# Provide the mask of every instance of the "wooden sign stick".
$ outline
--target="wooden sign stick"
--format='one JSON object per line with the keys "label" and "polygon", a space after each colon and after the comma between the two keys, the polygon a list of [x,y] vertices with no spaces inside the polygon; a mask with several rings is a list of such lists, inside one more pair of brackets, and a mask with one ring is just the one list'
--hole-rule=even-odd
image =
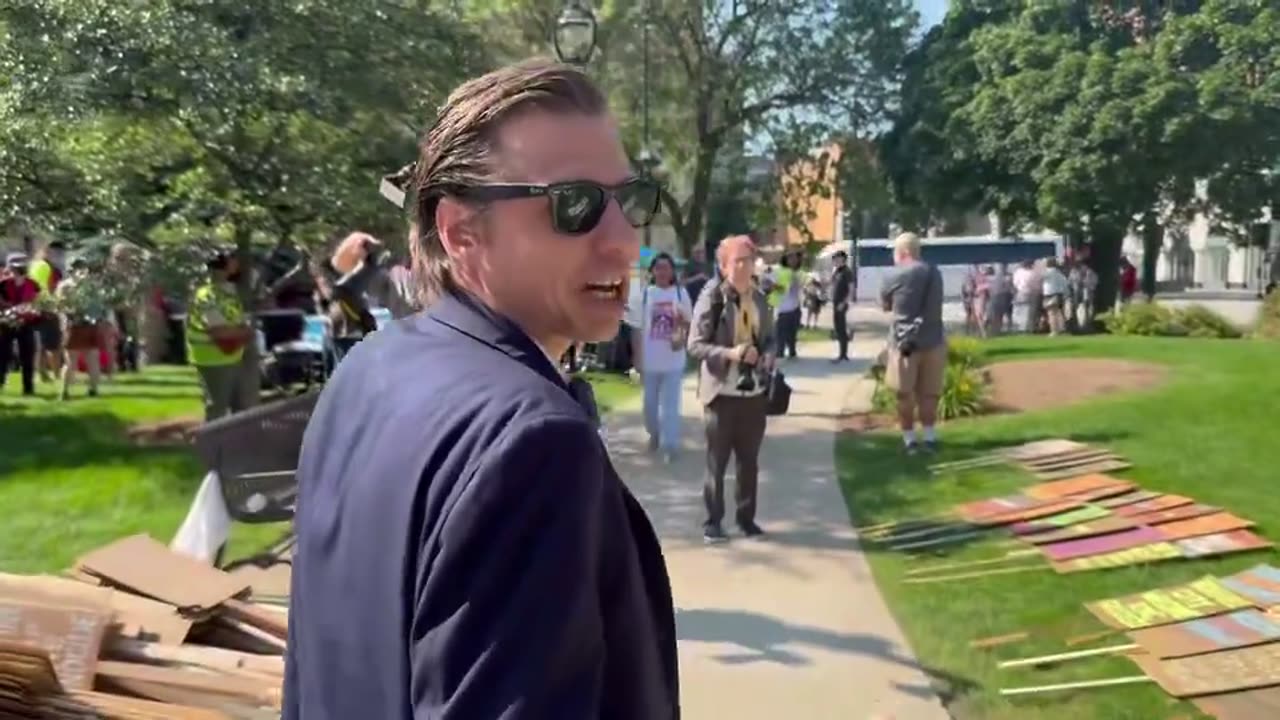
{"label": "wooden sign stick", "polygon": [[973,530],[973,526],[962,525],[940,524],[931,527],[894,534],[876,536],[873,541],[884,543],[888,543],[925,538],[930,536],[963,530]]}
{"label": "wooden sign stick", "polygon": [[1020,667],[1046,665],[1073,660],[1108,655],[1124,653],[1140,647],[1135,643],[1125,644],[1079,651],[1012,660],[1000,662],[997,666],[1002,669]]}
{"label": "wooden sign stick", "polygon": [[889,549],[895,551],[902,551],[952,544],[979,537],[985,534],[986,530],[973,530],[957,533],[949,534],[909,543],[889,545]]}
{"label": "wooden sign stick", "polygon": [[979,578],[991,576],[1040,570],[1050,570],[1051,566],[1044,564],[1033,565],[980,571],[920,578],[911,578],[901,581],[905,584],[920,584]]}
{"label": "wooden sign stick", "polygon": [[1082,689],[1155,682],[1148,677],[1144,675],[1108,679],[1076,682],[1041,686],[1013,688],[1001,688],[1000,695],[1007,696],[1031,694],[1080,689]]}
{"label": "wooden sign stick", "polygon": [[1016,559],[1040,554],[1038,549],[1012,551],[1001,557],[980,560],[942,564],[909,570],[905,574],[909,576],[923,575],[943,570],[952,570],[1004,563]]}
{"label": "wooden sign stick", "polygon": [[1065,643],[1068,647],[1072,647],[1083,644],[1107,638],[1121,633],[1123,631],[1112,629],[1085,634],[1068,638]]}

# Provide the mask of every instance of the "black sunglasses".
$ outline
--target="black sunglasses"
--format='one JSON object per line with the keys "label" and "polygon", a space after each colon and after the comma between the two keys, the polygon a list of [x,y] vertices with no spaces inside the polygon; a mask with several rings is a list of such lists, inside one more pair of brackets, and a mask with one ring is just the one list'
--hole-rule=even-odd
{"label": "black sunglasses", "polygon": [[586,180],[571,181],[549,184],[497,184],[447,188],[443,194],[484,202],[526,198],[549,197],[552,227],[560,234],[577,235],[588,233],[598,225],[612,199],[616,199],[626,219],[632,227],[639,228],[648,225],[656,214],[660,199],[659,185],[653,179],[636,177],[617,185],[609,186]]}

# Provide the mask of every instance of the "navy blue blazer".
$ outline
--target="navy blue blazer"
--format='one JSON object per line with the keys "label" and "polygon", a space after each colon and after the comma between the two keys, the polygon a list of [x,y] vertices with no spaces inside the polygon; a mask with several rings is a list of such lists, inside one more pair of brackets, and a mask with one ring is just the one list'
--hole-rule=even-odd
{"label": "navy blue blazer", "polygon": [[612,467],[590,409],[578,402],[547,356],[515,324],[468,297],[450,297],[367,338],[348,354],[323,392],[307,430],[301,452],[283,720],[423,719],[490,720],[666,719],[679,717],[676,646],[672,599],[665,563],[653,527]]}

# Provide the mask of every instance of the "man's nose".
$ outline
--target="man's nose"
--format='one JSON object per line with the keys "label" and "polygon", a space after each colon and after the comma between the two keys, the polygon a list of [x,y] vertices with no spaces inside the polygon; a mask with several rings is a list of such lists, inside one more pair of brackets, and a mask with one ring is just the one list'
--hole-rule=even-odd
{"label": "man's nose", "polygon": [[630,225],[617,200],[611,200],[597,230],[599,235],[594,244],[601,253],[607,255],[610,260],[629,266],[639,260],[639,231]]}

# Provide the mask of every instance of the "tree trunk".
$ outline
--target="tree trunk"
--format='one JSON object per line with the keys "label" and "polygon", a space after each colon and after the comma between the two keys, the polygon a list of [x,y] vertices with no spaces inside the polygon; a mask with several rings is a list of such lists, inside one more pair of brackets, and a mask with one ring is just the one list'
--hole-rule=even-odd
{"label": "tree trunk", "polygon": [[702,238],[704,227],[707,204],[709,200],[712,183],[712,177],[719,148],[717,142],[703,139],[697,155],[691,197],[684,216],[684,233],[679,239],[682,255],[689,257],[692,249]]}
{"label": "tree trunk", "polygon": [[1111,223],[1094,221],[1091,225],[1091,242],[1090,265],[1098,276],[1098,284],[1094,303],[1095,314],[1101,314],[1110,311],[1116,304],[1119,286],[1119,263],[1122,253],[1124,230],[1123,226]]}
{"label": "tree trunk", "polygon": [[[236,247],[241,271],[237,287],[246,318],[251,327],[255,327],[256,295],[254,291],[256,276],[251,247],[251,231],[238,222],[235,232]],[[241,364],[239,381],[237,391],[240,408],[254,407],[259,403],[261,391],[261,359],[257,345],[256,336],[245,345]]]}
{"label": "tree trunk", "polygon": [[1148,301],[1153,300],[1156,293],[1156,281],[1157,265],[1163,243],[1163,228],[1156,213],[1152,210],[1148,210],[1143,216],[1142,223],[1142,236],[1143,246],[1141,288]]}

